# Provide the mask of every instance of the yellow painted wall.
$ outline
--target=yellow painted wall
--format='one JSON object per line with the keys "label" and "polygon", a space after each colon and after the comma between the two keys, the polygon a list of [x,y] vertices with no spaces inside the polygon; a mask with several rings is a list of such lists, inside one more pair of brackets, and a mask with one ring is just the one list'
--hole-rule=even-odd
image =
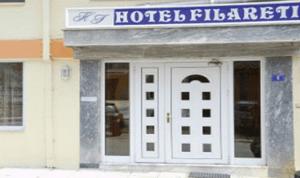
{"label": "yellow painted wall", "polygon": [[300,107],[300,55],[299,57],[294,57],[293,60],[293,88],[294,112],[294,130],[295,154],[295,166],[296,170],[300,170],[300,108],[295,108],[297,104]]}
{"label": "yellow painted wall", "polygon": [[[24,96],[24,122],[25,126],[23,130],[17,131],[0,131],[0,167],[43,167],[47,166],[47,159],[52,159],[53,163],[53,167],[67,169],[77,169],[79,166],[79,151],[80,147],[79,142],[79,116],[80,108],[79,97],[80,93],[79,86],[79,61],[75,60],[58,61],[51,62],[39,61],[28,61],[24,62],[24,86],[23,90]],[[60,70],[65,65],[71,66],[71,78],[65,81],[60,79]],[[47,67],[52,66],[52,74],[50,80],[52,80],[52,87],[49,82],[49,75]],[[49,93],[53,104],[49,104],[48,91],[53,91]],[[48,120],[53,123],[53,127],[49,126]],[[53,129],[48,134],[47,129]],[[47,89],[50,85],[52,90]],[[50,155],[46,156],[48,151]]]}
{"label": "yellow painted wall", "polygon": [[[80,113],[80,101],[79,103],[80,91],[79,77],[80,73],[79,66],[79,61],[75,60],[70,61],[54,61],[52,66],[53,88],[53,108],[54,130],[54,136],[55,140],[54,149],[54,166],[58,168],[75,169],[79,167],[79,163],[80,135],[79,131]],[[71,76],[69,80],[61,80],[60,73],[61,68],[66,65],[70,66],[71,70]]]}
{"label": "yellow painted wall", "polygon": [[[31,61],[27,56],[19,55],[20,58],[24,59],[25,78],[24,94],[26,97],[29,92],[30,99],[24,101],[25,109],[24,111],[26,118],[25,122],[26,126],[24,131],[0,131],[0,139],[1,143],[7,143],[0,145],[0,167],[43,167],[48,166],[60,168],[78,168],[79,164],[79,110],[79,62],[74,60],[60,61]],[[33,40],[42,38],[42,25],[43,21],[42,16],[42,0],[26,0],[25,3],[0,3],[0,17],[5,20],[1,21],[0,38],[6,48],[8,43],[14,40],[20,40],[20,44],[25,40]],[[1,60],[9,59],[13,61],[16,57],[12,54],[18,54],[19,49],[15,45],[10,48],[5,50],[0,47],[0,55],[4,56]],[[64,82],[60,78],[60,68],[67,63],[72,67],[72,76],[70,80]],[[50,18],[55,18],[59,21],[64,19],[64,10],[65,6],[63,6],[62,13],[57,16],[55,10]],[[56,25],[58,33],[62,34],[63,25]],[[60,7],[66,2],[59,0],[55,6]],[[2,54],[10,50],[14,52],[5,56]],[[37,49],[39,54],[43,54],[41,49]],[[52,6],[49,8],[58,9]],[[28,51],[36,49],[30,48]],[[57,53],[61,55],[59,50]],[[31,51],[30,54],[35,54]]]}
{"label": "yellow painted wall", "polygon": [[1,28],[0,29],[0,39],[40,39],[42,36],[42,0],[26,0],[25,3],[13,3],[9,6],[8,3],[1,3],[0,6]]}
{"label": "yellow painted wall", "polygon": [[44,167],[45,163],[45,123],[43,118],[44,116],[44,75],[44,66],[42,62],[29,61],[24,63],[24,89],[24,121],[25,125],[24,130],[18,131],[0,131],[0,167],[24,167],[26,164],[26,167]]}

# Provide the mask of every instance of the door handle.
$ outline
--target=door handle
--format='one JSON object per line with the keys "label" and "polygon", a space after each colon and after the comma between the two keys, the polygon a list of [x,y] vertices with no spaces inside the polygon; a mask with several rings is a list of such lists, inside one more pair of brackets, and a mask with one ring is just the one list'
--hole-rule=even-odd
{"label": "door handle", "polygon": [[169,113],[167,113],[166,119],[168,124],[169,122],[170,124],[171,118],[171,114]]}

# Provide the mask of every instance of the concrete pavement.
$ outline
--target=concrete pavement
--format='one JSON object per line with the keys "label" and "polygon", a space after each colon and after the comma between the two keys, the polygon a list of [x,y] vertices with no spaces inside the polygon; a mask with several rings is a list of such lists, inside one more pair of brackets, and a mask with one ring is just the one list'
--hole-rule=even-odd
{"label": "concrete pavement", "polygon": [[[48,169],[23,169],[7,168],[4,168],[0,169],[0,178],[188,178],[188,173],[161,172],[122,172],[112,171],[92,170],[87,170],[83,169],[77,170],[70,170]],[[234,176],[234,175],[230,177],[233,178],[259,178],[257,177],[246,177]]]}

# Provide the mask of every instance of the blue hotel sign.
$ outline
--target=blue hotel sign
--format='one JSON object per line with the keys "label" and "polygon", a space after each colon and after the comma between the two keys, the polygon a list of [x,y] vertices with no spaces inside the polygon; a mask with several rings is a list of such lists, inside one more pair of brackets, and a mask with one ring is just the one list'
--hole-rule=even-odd
{"label": "blue hotel sign", "polygon": [[217,5],[197,5],[174,7],[175,6],[169,7],[164,6],[160,7],[153,6],[141,7],[119,8],[109,9],[111,8],[97,9],[67,9],[67,28],[102,28],[125,27],[149,27],[157,26],[161,27],[184,26],[204,26],[227,25],[258,24],[277,24],[300,23],[300,2],[269,2],[267,3],[247,3],[239,4]]}

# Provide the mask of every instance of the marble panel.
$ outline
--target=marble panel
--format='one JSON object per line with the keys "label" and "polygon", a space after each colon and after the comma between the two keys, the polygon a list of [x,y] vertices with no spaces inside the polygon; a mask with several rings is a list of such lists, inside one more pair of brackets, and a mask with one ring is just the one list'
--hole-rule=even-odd
{"label": "marble panel", "polygon": [[80,106],[80,163],[81,167],[97,167],[100,161],[100,66],[99,61],[88,60],[90,61],[81,61],[80,66],[80,95],[81,99]]}
{"label": "marble panel", "polygon": [[[294,170],[294,159],[293,124],[293,118],[292,77],[292,62],[291,57],[274,57],[270,58],[267,58],[265,68],[265,97],[266,139],[266,144],[267,164],[269,168],[269,177],[279,177],[281,178],[288,177],[293,174]],[[273,76],[280,76],[278,75],[284,76],[284,81],[273,81],[276,80]]]}

